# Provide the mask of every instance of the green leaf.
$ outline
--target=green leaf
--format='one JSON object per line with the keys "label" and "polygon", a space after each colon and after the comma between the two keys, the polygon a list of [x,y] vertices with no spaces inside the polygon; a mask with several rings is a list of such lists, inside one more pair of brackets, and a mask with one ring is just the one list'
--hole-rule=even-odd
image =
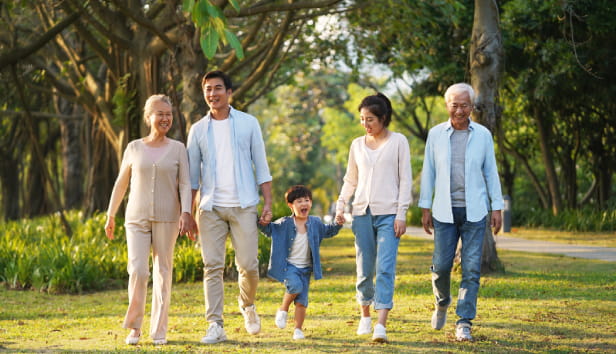
{"label": "green leaf", "polygon": [[195,4],[195,0],[183,0],[183,5],[182,5],[184,13],[185,12],[192,12]]}
{"label": "green leaf", "polygon": [[220,37],[218,32],[210,25],[206,25],[208,26],[203,27],[201,31],[200,45],[205,55],[208,59],[212,59],[215,55],[219,40]]}
{"label": "green leaf", "polygon": [[218,32],[219,36],[224,34],[224,31],[226,26],[224,21],[223,18],[213,17],[211,17],[209,22],[214,28],[217,32]]}
{"label": "green leaf", "polygon": [[224,33],[225,37],[228,42],[232,48],[236,51],[236,57],[240,60],[244,58],[244,54],[243,49],[241,43],[237,37],[230,31],[226,29],[225,28]]}
{"label": "green leaf", "polygon": [[193,17],[195,24],[199,27],[204,27],[210,20],[210,14],[208,10],[209,0],[200,0],[196,5],[193,13]]}
{"label": "green leaf", "polygon": [[234,9],[239,12],[240,11],[240,7],[238,2],[236,1],[238,0],[229,0],[229,1]]}
{"label": "green leaf", "polygon": [[219,8],[211,4],[209,0],[201,0],[201,3],[203,3],[207,12],[211,17],[217,18],[221,18],[224,16],[223,15]]}

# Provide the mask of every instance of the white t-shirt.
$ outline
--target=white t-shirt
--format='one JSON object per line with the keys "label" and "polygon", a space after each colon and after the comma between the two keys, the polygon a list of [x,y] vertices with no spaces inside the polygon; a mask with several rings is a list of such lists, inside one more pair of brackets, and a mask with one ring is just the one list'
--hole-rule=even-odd
{"label": "white t-shirt", "polygon": [[299,268],[304,268],[308,267],[312,265],[310,248],[308,242],[307,232],[305,233],[301,233],[297,232],[296,236],[290,251],[287,261],[293,265]]}
{"label": "white t-shirt", "polygon": [[216,157],[215,188],[213,198],[213,203],[215,206],[228,207],[236,207],[240,206],[239,198],[235,181],[232,144],[231,143],[231,128],[229,119],[219,120],[212,119],[211,124],[215,143]]}

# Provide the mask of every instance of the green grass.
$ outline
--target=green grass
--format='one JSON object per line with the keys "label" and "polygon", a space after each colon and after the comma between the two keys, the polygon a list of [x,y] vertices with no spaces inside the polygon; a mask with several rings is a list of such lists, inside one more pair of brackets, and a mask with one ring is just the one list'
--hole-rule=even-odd
{"label": "green grass", "polygon": [[508,236],[532,240],[550,241],[555,242],[568,244],[607,247],[616,247],[616,232],[581,232],[559,231],[546,229],[522,228],[512,228],[512,232],[505,234]]}
{"label": "green grass", "polygon": [[[76,295],[51,295],[34,291],[0,290],[0,352],[72,352],[76,351],[121,352],[248,352],[269,353],[289,351],[298,352],[502,352],[539,353],[594,352],[599,353],[616,352],[616,264],[607,262],[569,258],[560,256],[500,251],[499,255],[506,267],[506,273],[483,276],[474,328],[475,343],[457,343],[454,338],[455,313],[451,307],[449,313],[449,321],[443,330],[435,331],[430,328],[432,301],[429,268],[432,248],[430,242],[411,237],[403,238],[399,252],[395,302],[388,325],[389,344],[373,344],[368,336],[358,337],[355,333],[358,315],[354,294],[354,252],[352,235],[346,228],[339,237],[323,241],[322,252],[325,279],[311,283],[310,302],[304,327],[307,338],[303,341],[292,341],[292,325],[283,330],[275,328],[273,318],[284,291],[283,285],[264,278],[259,285],[257,307],[262,319],[262,332],[256,336],[249,336],[243,328],[242,318],[237,307],[238,288],[235,282],[225,283],[225,325],[228,342],[208,346],[198,343],[207,326],[204,317],[202,283],[185,283],[174,285],[168,334],[169,346],[154,347],[146,336],[136,348],[122,344],[127,332],[121,326],[127,302],[127,295],[124,289]],[[149,306],[143,330],[147,333],[149,326]],[[457,289],[459,277],[456,273],[452,289]]]}

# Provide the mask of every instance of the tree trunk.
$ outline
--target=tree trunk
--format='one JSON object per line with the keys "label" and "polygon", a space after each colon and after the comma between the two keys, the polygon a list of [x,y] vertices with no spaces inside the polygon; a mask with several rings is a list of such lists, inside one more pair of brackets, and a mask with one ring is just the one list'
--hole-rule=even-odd
{"label": "tree trunk", "polygon": [[549,133],[545,126],[544,118],[540,112],[541,108],[538,107],[538,103],[536,103],[533,115],[537,125],[539,139],[539,143],[542,157],[545,168],[546,178],[551,199],[552,209],[553,215],[558,215],[562,208],[562,201],[559,189],[559,183],[552,153],[549,146]]}
{"label": "tree trunk", "polygon": [[60,119],[61,142],[63,169],[63,181],[64,209],[79,209],[82,207],[84,190],[83,155],[84,150],[82,137],[83,127],[83,119],[78,117],[76,114],[80,109],[79,107],[58,96],[56,102],[56,110],[60,113],[76,117],[72,118]]}
{"label": "tree trunk", "polygon": [[[473,115],[474,119],[487,127],[490,131],[494,132],[497,125],[497,111],[496,99],[502,70],[502,40],[499,27],[499,18],[498,7],[495,0],[475,0],[474,18],[470,50],[470,64],[471,84],[475,91],[475,110]],[[498,257],[493,236],[488,220],[484,241],[482,259],[482,273],[491,271],[502,270],[503,266]]]}

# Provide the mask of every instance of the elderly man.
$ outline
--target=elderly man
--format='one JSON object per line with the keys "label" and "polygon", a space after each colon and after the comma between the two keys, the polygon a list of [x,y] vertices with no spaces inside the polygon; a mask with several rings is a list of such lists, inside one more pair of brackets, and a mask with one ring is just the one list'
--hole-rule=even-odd
{"label": "elderly man", "polygon": [[480,276],[483,239],[487,221],[497,234],[502,224],[501,211],[504,205],[496,163],[492,136],[488,129],[481,125],[472,121],[470,115],[473,109],[474,92],[470,84],[458,83],[449,87],[444,96],[449,116],[449,120],[434,127],[430,130],[426,144],[422,175],[419,205],[422,209],[422,223],[425,230],[430,235],[434,229],[434,242],[433,263],[431,267],[433,291],[436,302],[431,324],[434,329],[440,329],[445,325],[448,306],[452,301],[450,294],[451,271],[459,238],[462,243],[461,255],[462,277],[458,294],[456,313],[459,318],[456,324],[456,339],[460,341],[472,340],[471,331],[472,321],[475,317]]}
{"label": "elderly man", "polygon": [[223,325],[224,288],[223,277],[226,250],[225,243],[229,230],[235,252],[235,263],[238,269],[240,294],[238,299],[246,330],[251,334],[258,334],[261,327],[254,303],[259,278],[258,255],[257,203],[261,200],[256,186],[260,186],[264,201],[261,222],[268,222],[272,219],[271,204],[271,177],[266,158],[264,144],[259,123],[255,117],[232,108],[229,103],[232,92],[231,79],[222,71],[213,71],[203,75],[202,86],[205,100],[210,109],[209,113],[191,127],[187,145],[191,181],[194,199],[196,192],[200,189],[200,198],[198,219],[199,235],[204,265],[204,285],[206,316],[209,326],[201,343],[212,344],[227,340]]}

